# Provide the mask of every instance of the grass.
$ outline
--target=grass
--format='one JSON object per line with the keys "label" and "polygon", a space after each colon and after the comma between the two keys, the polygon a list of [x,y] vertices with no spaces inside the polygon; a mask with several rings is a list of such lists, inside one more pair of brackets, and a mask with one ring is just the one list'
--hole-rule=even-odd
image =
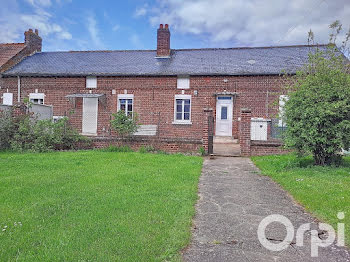
{"label": "grass", "polygon": [[[345,223],[345,240],[348,246],[350,246],[350,157],[346,157],[342,166],[338,167],[327,167],[313,166],[313,161],[311,157],[299,158],[293,154],[278,156],[272,156],[252,157],[253,162],[260,168],[263,174],[269,176],[281,185],[285,189],[300,203],[309,211],[314,214],[317,218],[330,224],[336,229],[338,223]],[[338,212],[345,212],[345,219],[340,220],[336,217]]]}
{"label": "grass", "polygon": [[191,222],[194,211],[194,204],[197,198],[197,186],[202,164],[202,158],[179,155],[171,155],[90,151],[81,151],[77,152],[59,152],[35,154],[29,153],[20,154],[4,152],[0,153],[0,261],[169,261],[180,260],[179,251],[189,243]]}

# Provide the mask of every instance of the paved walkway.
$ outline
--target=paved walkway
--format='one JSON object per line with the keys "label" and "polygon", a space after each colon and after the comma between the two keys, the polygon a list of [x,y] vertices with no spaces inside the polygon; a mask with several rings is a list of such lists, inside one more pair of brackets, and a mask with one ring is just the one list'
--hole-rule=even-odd
{"label": "paved walkway", "polygon": [[[259,171],[248,158],[229,158],[221,157],[214,160],[205,159],[202,175],[200,179],[199,190],[200,198],[196,207],[196,213],[191,245],[183,252],[184,261],[196,261],[200,262],[209,261],[230,261],[239,262],[260,261],[323,261],[327,262],[340,261],[350,261],[350,255],[348,250],[334,245],[324,248],[319,248],[319,258],[310,258],[310,235],[305,235],[305,247],[297,247],[293,242],[286,250],[275,252],[269,251],[261,245],[257,237],[257,228],[262,219],[271,214],[282,214],[291,220],[295,229],[305,223],[312,223],[312,229],[315,225],[316,221],[291,199],[291,197],[269,178],[259,175]],[[287,232],[279,223],[273,223],[267,227],[266,235],[277,242],[283,240]]]}

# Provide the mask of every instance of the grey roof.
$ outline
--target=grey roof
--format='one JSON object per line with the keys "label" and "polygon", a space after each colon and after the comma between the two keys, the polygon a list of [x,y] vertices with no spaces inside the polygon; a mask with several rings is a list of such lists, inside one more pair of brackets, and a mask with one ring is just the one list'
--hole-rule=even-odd
{"label": "grey roof", "polygon": [[[41,52],[28,57],[11,69],[2,74],[8,76],[78,76],[95,75],[99,76],[132,75],[262,75],[279,74],[283,71],[293,74],[299,68],[307,62],[308,54],[314,47],[306,46],[282,46],[278,47],[234,48],[206,49],[192,49],[172,50],[171,58],[156,58],[156,50],[116,51],[80,51],[58,52]],[[325,49],[326,45],[322,45],[318,48]]]}

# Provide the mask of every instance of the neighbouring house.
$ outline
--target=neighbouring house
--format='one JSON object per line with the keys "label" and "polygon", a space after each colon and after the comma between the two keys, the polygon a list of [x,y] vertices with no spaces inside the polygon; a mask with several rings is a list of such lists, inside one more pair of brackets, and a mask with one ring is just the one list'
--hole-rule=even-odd
{"label": "neighbouring house", "polygon": [[[72,125],[85,135],[92,137],[95,148],[113,144],[129,143],[134,147],[149,145],[168,151],[196,151],[203,146],[208,153],[225,154],[258,155],[284,152],[277,134],[285,127],[277,118],[283,102],[282,86],[285,80],[281,73],[293,74],[307,62],[310,45],[239,48],[170,49],[170,28],[161,24],[157,32],[157,50],[151,50],[40,52],[41,47],[32,52],[38,51],[2,73],[0,93],[5,104],[4,93],[11,93],[14,101],[22,101],[27,98],[34,103],[52,105],[54,118],[68,116]],[[137,113],[141,127],[128,142],[118,138],[110,126],[111,114],[119,110],[123,110],[130,115]],[[32,36],[37,41],[38,34],[30,30],[25,34]]]}

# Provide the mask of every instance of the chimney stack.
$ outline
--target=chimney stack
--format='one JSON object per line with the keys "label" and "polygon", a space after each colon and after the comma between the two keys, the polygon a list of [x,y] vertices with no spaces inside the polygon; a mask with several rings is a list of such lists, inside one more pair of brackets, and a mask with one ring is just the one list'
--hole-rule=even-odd
{"label": "chimney stack", "polygon": [[41,52],[42,48],[42,39],[39,35],[38,28],[37,30],[36,28],[34,33],[32,29],[27,30],[29,31],[25,31],[24,35],[25,37],[25,43],[29,48],[32,52]]}
{"label": "chimney stack", "polygon": [[157,31],[157,57],[170,57],[170,33],[168,24],[165,24],[163,28],[163,24],[160,24],[159,28]]}

